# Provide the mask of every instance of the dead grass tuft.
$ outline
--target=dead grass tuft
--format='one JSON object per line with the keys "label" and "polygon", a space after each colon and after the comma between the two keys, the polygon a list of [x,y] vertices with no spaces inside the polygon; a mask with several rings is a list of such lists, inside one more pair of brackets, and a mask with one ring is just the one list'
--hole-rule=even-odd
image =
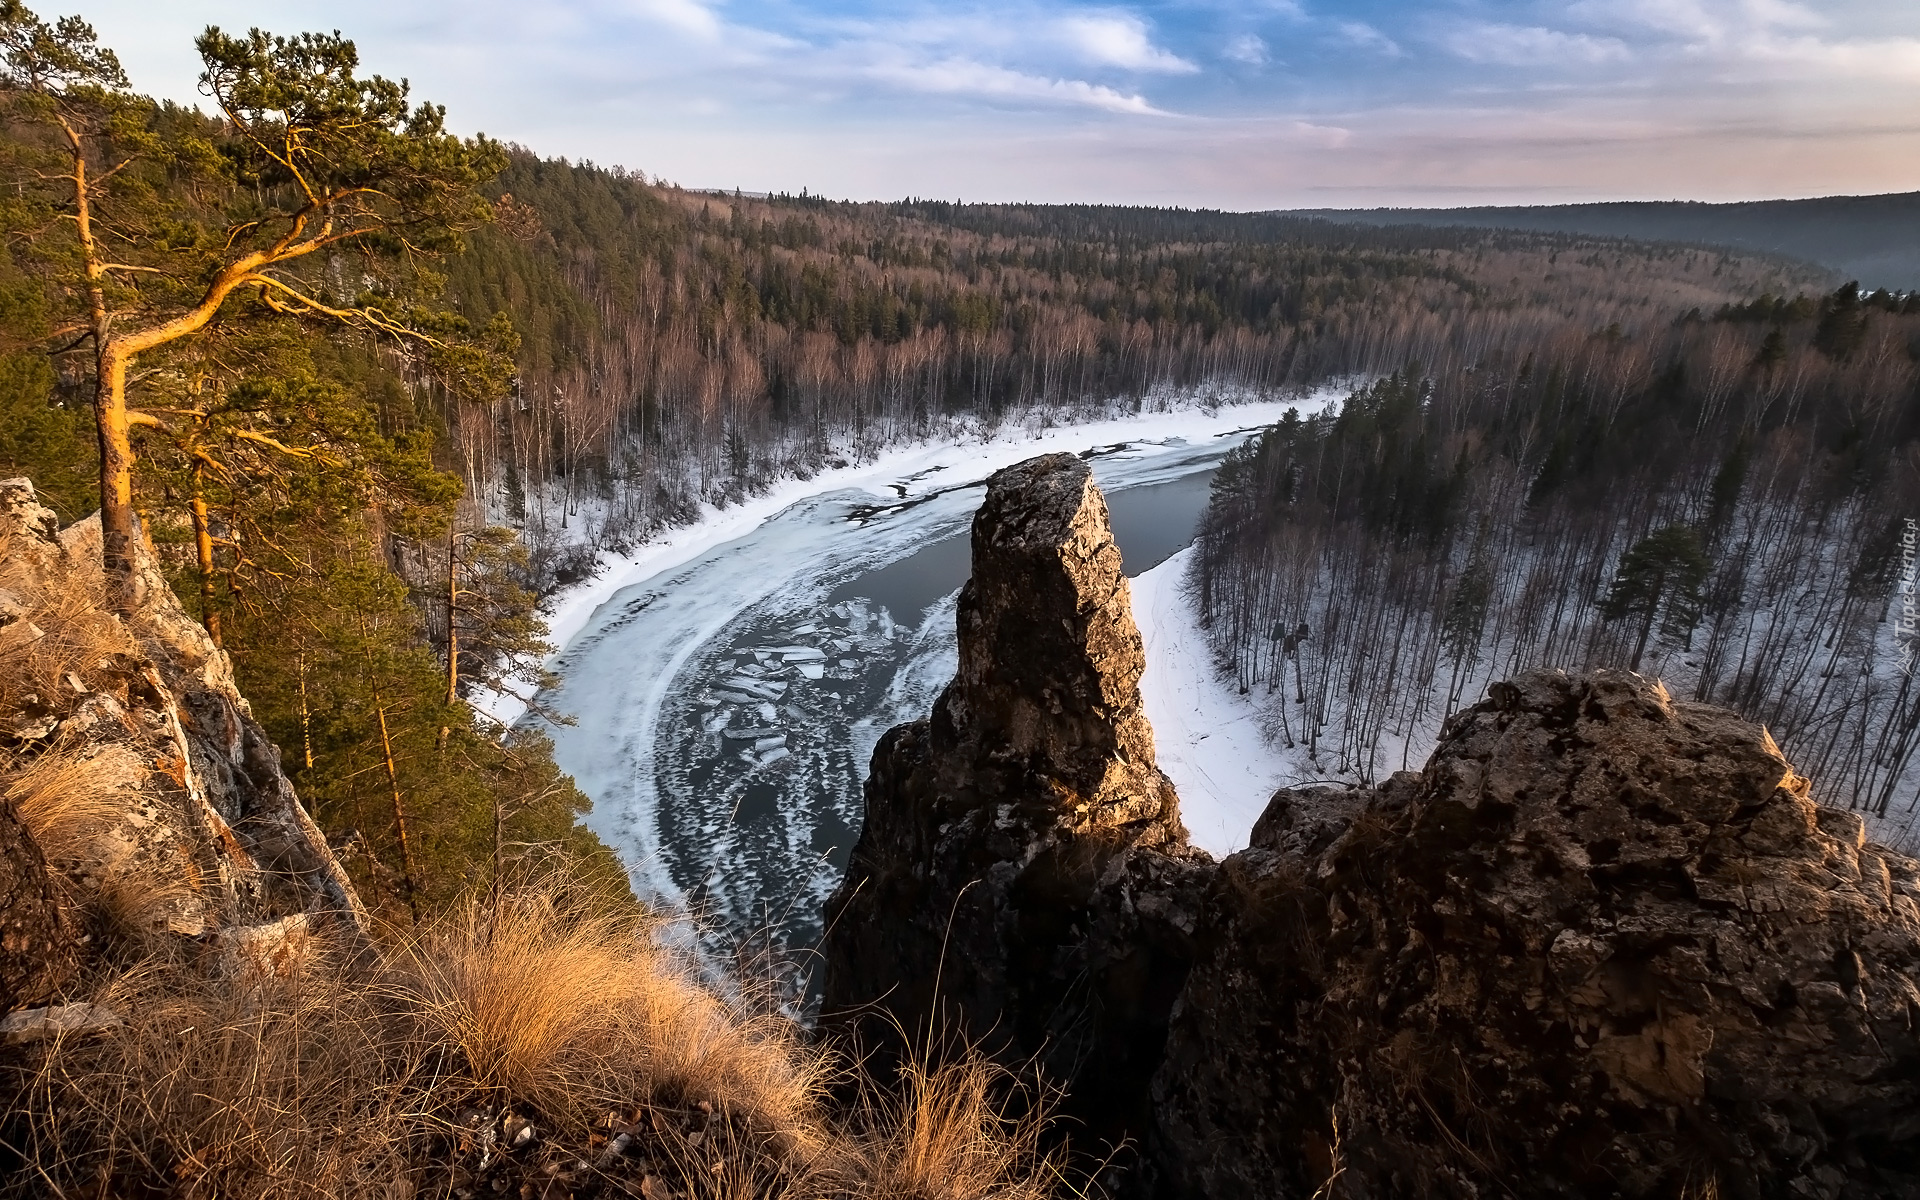
{"label": "dead grass tuft", "polygon": [[123,625],[106,609],[100,596],[78,587],[45,594],[8,574],[0,574],[0,585],[25,604],[25,613],[0,628],[0,715],[9,725],[41,713],[62,713],[74,706],[83,690],[101,690],[115,687],[135,646]]}
{"label": "dead grass tuft", "polygon": [[[155,956],[99,984],[87,998],[125,1016],[126,1027],[105,1038],[47,1043],[0,1065],[0,1093],[12,1115],[0,1127],[0,1196],[162,1194],[179,1197],[427,1196],[455,1193],[555,1196],[583,1193],[773,1200],[1022,1200],[1060,1194],[1058,1161],[1040,1150],[1044,1117],[1029,1103],[1024,1117],[1002,1118],[1007,1076],[972,1056],[904,1071],[897,1088],[858,1082],[861,1103],[835,1108],[823,1086],[849,1069],[790,1022],[712,987],[664,940],[658,920],[578,910],[560,887],[513,894],[492,911],[476,905],[354,958],[319,955],[283,976],[234,981],[185,956]],[[530,1121],[538,1136],[513,1140]]]}
{"label": "dead grass tuft", "polygon": [[[128,854],[105,868],[95,879],[90,904],[109,943],[136,956],[166,949],[160,942],[167,933],[192,933],[201,927],[206,906],[198,877],[174,871],[163,871]],[[191,870],[191,862],[182,864]]]}
{"label": "dead grass tuft", "polygon": [[915,1061],[901,1069],[901,1087],[881,1099],[868,1123],[878,1132],[867,1147],[865,1173],[875,1195],[912,1200],[946,1200],[957,1197],[995,1197],[1004,1200],[1043,1200],[1064,1190],[1058,1161],[1041,1150],[1045,1115],[1044,1105],[1028,1105],[1024,1116],[1010,1120],[1003,1116],[1001,1100],[1016,1083],[1001,1067],[970,1053],[948,1062]]}
{"label": "dead grass tuft", "polygon": [[778,1017],[756,1015],[726,1003],[701,984],[692,966],[664,948],[648,918],[569,911],[545,891],[510,897],[493,913],[476,903],[432,927],[410,948],[405,980],[437,1035],[457,1048],[474,1080],[581,1127],[600,1111],[637,1101],[710,1101],[766,1130],[797,1138],[816,1115],[826,1066],[803,1052],[792,1024]]}
{"label": "dead grass tuft", "polygon": [[13,1130],[23,1138],[12,1146],[33,1167],[9,1192],[14,1195],[82,1194],[81,1181],[92,1181],[103,1196],[146,1181],[164,1184],[172,1195],[265,1197],[372,1195],[406,1175],[418,1088],[430,1046],[404,1035],[405,1024],[390,1021],[377,993],[322,972],[243,987],[190,974],[175,964],[154,964],[109,981],[94,999],[128,1017],[125,1031],[97,1042],[49,1045],[40,1051],[37,1068],[22,1067]]}
{"label": "dead grass tuft", "polygon": [[99,785],[94,766],[78,756],[73,747],[62,741],[31,757],[0,754],[0,792],[12,806],[43,855],[53,861],[80,861],[88,856],[96,839],[124,814],[120,798]]}

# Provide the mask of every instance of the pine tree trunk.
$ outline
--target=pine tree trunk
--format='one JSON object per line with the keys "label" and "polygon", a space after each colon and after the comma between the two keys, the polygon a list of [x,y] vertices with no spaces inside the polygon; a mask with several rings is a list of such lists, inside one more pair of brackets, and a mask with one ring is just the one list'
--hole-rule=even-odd
{"label": "pine tree trunk", "polygon": [[94,235],[86,156],[78,134],[67,128],[72,154],[76,228],[86,268],[90,327],[96,354],[95,398],[94,403],[100,459],[100,514],[104,583],[108,608],[123,615],[130,614],[136,601],[134,581],[136,524],[131,495],[132,453],[125,393],[127,358],[111,335],[104,285],[106,271]]}
{"label": "pine tree trunk", "polygon": [[135,540],[138,535],[132,496],[133,459],[125,399],[126,363],[110,344],[97,359],[98,381],[95,404],[100,457],[100,518],[105,589],[109,608],[118,614],[128,615],[135,605]]}
{"label": "pine tree trunk", "polygon": [[445,584],[445,603],[447,615],[447,683],[445,702],[450,707],[458,701],[458,677],[459,647],[457,627],[458,597],[457,527],[451,521],[447,550],[448,560]]}
{"label": "pine tree trunk", "polygon": [[192,524],[195,536],[199,586],[200,613],[203,626],[216,648],[222,645],[220,618],[215,603],[215,572],[214,543],[211,535],[208,506],[202,490],[203,468],[196,464],[194,471],[194,491],[191,501]]}
{"label": "pine tree trunk", "polygon": [[418,899],[418,876],[412,851],[403,796],[398,779],[386,711],[379,692],[376,688],[373,694],[382,741],[384,766],[389,783],[397,834],[402,856],[403,876],[403,887],[411,918],[415,924],[419,924],[420,914]]}
{"label": "pine tree trunk", "polygon": [[310,772],[314,766],[311,715],[307,685],[306,656],[304,652],[297,656],[298,689],[305,769]]}
{"label": "pine tree trunk", "polygon": [[[447,617],[447,681],[445,703],[450,710],[458,701],[458,679],[459,647],[457,625],[458,600],[457,549],[457,522],[450,520],[447,553],[448,557],[445,601]],[[450,736],[450,725],[441,725],[435,745],[438,752],[444,752]]]}

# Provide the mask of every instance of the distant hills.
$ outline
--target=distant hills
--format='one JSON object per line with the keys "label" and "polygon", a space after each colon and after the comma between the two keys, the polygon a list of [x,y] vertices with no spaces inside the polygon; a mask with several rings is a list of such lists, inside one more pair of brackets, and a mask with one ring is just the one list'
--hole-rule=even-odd
{"label": "distant hills", "polygon": [[1844,279],[1857,279],[1867,288],[1920,289],[1920,192],[1912,193],[1718,204],[1691,202],[1633,202],[1443,209],[1297,210],[1288,214],[1378,226],[1409,225],[1508,229],[1618,237],[1722,246],[1743,251],[1784,255],[1828,267]]}

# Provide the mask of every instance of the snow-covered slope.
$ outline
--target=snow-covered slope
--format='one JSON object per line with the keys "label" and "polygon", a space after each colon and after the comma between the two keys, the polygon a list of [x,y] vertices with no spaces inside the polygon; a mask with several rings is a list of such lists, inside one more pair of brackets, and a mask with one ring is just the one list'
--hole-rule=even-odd
{"label": "snow-covered slope", "polygon": [[1157,762],[1179,791],[1182,816],[1194,844],[1219,858],[1245,847],[1250,830],[1272,794],[1283,783],[1300,779],[1302,768],[1263,727],[1258,709],[1214,669],[1211,655],[1186,583],[1194,552],[1190,547],[1132,581],[1133,609],[1145,643],[1147,667],[1142,683],[1144,706],[1154,731]]}

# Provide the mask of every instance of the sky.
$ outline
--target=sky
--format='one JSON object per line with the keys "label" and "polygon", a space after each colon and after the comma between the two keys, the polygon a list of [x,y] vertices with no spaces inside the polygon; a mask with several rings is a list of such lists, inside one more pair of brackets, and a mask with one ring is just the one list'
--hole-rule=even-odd
{"label": "sky", "polygon": [[446,105],[452,127],[519,143],[544,154],[626,167],[685,186],[818,193],[833,197],[1171,204],[1232,209],[1465,205],[1631,199],[1734,200],[1920,190],[1920,0],[1169,0],[1113,5],[1017,0],[882,3],[866,0],[200,0],[38,0],[44,18],[77,10],[121,56],[139,91],[200,103],[193,38],[203,27],[338,30],[357,42],[365,70],[411,81],[416,96]]}

